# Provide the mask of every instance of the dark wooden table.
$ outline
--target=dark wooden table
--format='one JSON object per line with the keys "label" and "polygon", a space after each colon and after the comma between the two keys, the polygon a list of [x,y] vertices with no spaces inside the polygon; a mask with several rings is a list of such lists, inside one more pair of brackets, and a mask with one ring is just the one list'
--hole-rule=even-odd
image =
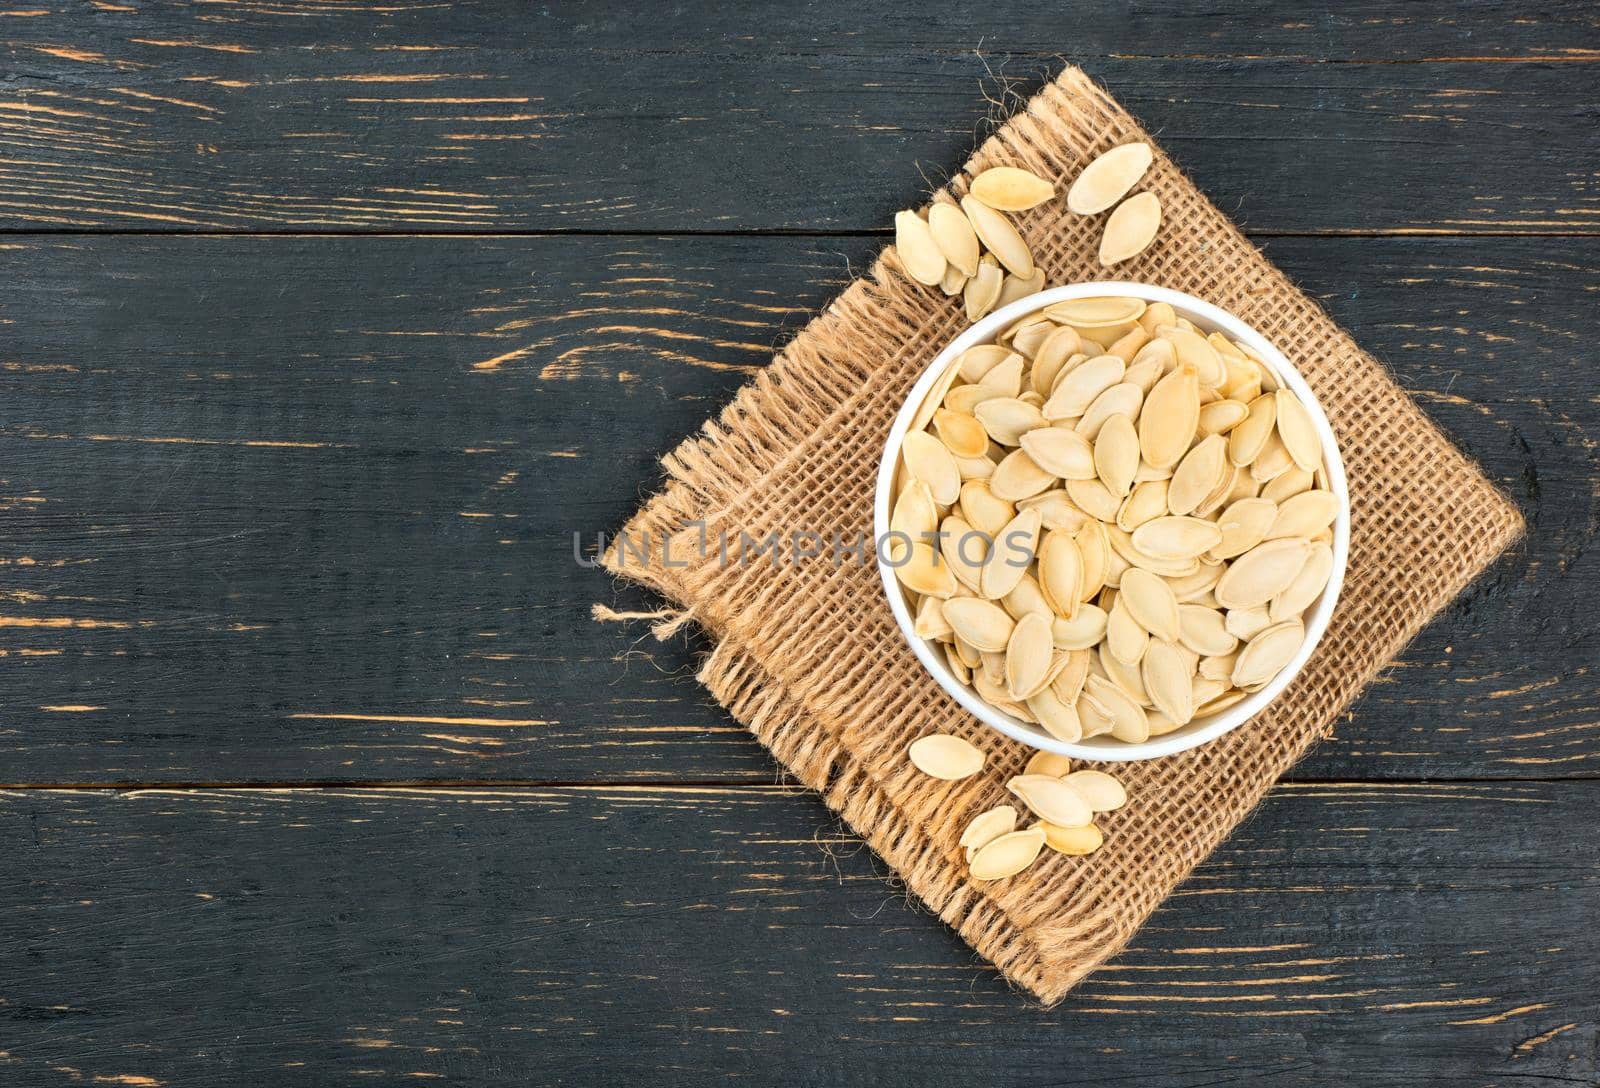
{"label": "dark wooden table", "polygon": [[[1600,14],[1591,2],[1284,5],[1152,3],[361,4],[330,0],[41,0],[0,11],[0,534],[0,849],[0,1084],[17,1085],[625,1084],[1544,1085],[1600,1078],[1600,548]],[[655,460],[713,412],[884,243],[886,225],[1065,58],[1088,66],[1286,270],[1352,330],[1527,512],[1530,537],[1430,627],[1249,823],[1158,912],[1130,950],[1051,1012],[1008,990],[691,681],[698,643],[588,622],[590,603],[652,607],[571,559],[571,533],[615,528],[659,477]]]}

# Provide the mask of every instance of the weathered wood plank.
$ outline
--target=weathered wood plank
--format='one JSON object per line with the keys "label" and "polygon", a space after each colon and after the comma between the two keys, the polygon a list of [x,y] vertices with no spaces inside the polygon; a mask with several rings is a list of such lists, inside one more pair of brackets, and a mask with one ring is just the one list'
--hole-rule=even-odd
{"label": "weathered wood plank", "polygon": [[[654,459],[699,425],[872,254],[873,239],[735,238],[255,239],[125,238],[19,240],[0,250],[5,347],[0,352],[0,551],[5,567],[0,639],[7,679],[0,705],[0,782],[113,782],[773,780],[770,761],[691,681],[694,642],[586,622],[589,603],[649,604],[573,561],[571,533],[615,529],[659,477]],[[1438,621],[1301,771],[1315,777],[1593,775],[1600,753],[1590,662],[1600,636],[1600,577],[1595,548],[1600,410],[1587,378],[1600,364],[1591,330],[1598,257],[1586,240],[1274,239],[1269,253],[1387,361],[1434,415],[1526,508],[1530,540]]]}
{"label": "weathered wood plank", "polygon": [[907,904],[881,870],[811,797],[779,790],[666,788],[427,791],[0,792],[0,819],[13,876],[1,885],[0,1075],[8,1084],[275,1085],[314,1070],[316,1082],[612,1085],[646,1073],[653,1084],[772,1082],[940,1086],[1012,1083],[1247,1085],[1592,1084],[1596,1077],[1600,839],[1570,833],[1592,817],[1600,784],[1475,785],[1285,787],[1153,918],[1131,949],[1051,1012],[1010,991],[936,920]]}
{"label": "weathered wood plank", "polygon": [[1257,231],[1594,231],[1600,228],[1591,61],[1600,60],[1600,30],[1592,4],[1542,4],[1538,19],[1499,5],[1359,3],[1292,19],[1237,0],[1202,8],[1166,2],[1132,13],[1119,2],[996,13],[977,31],[964,4],[940,2],[884,5],[872,15],[830,4],[683,4],[642,18],[625,7],[554,4],[536,17],[491,5],[178,4],[41,9],[0,27],[8,64],[0,96],[0,229],[79,227],[161,230],[878,230],[965,156],[1011,82],[1023,94],[1069,59],[1083,63],[1143,119],[1206,190]]}

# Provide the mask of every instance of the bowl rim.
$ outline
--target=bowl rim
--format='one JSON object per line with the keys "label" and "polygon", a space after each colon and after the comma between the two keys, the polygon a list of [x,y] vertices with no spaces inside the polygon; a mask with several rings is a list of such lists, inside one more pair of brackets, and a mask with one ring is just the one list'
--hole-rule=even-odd
{"label": "bowl rim", "polygon": [[959,683],[931,644],[916,635],[902,588],[880,549],[876,549],[879,576],[900,631],[927,672],[962,707],[999,733],[1035,748],[1089,761],[1126,762],[1157,758],[1192,749],[1228,733],[1255,717],[1278,697],[1304,668],[1326,631],[1341,592],[1349,553],[1350,505],[1347,484],[1335,434],[1317,397],[1300,373],[1270,341],[1243,320],[1210,303],[1180,291],[1131,281],[1105,280],[1049,288],[1016,301],[972,324],[934,357],[908,393],[890,429],[879,464],[874,496],[874,540],[882,542],[889,530],[893,481],[900,444],[920,404],[955,357],[976,344],[991,342],[996,333],[1022,317],[1057,302],[1081,298],[1117,295],[1164,303],[1198,324],[1221,332],[1254,352],[1306,405],[1318,435],[1330,490],[1341,500],[1333,528],[1333,568],[1323,592],[1307,611],[1307,636],[1291,660],[1268,685],[1220,713],[1137,745],[1094,738],[1068,744],[991,706],[966,685]]}

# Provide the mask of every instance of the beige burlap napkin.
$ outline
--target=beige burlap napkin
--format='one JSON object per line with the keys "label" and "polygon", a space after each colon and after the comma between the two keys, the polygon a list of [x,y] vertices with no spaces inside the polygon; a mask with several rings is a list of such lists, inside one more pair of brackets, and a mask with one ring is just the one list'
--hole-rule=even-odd
{"label": "beige burlap napkin", "polygon": [[[1018,877],[990,884],[969,882],[957,838],[973,814],[1007,799],[1002,784],[1031,754],[968,716],[924,673],[892,619],[874,568],[851,558],[722,563],[716,541],[778,534],[789,553],[795,532],[870,534],[874,474],[889,426],[916,376],[966,323],[960,303],[904,277],[892,248],[804,330],[713,422],[664,459],[667,484],[622,531],[633,547],[608,554],[611,571],[657,589],[717,639],[699,677],[722,703],[876,850],[920,898],[1013,981],[1050,1003],[1122,947],[1165,896],[1224,838],[1386,662],[1521,532],[1520,514],[1424,416],[1377,362],[1274,268],[1159,150],[1143,186],[1159,195],[1166,219],[1156,243],[1114,275],[1188,291],[1240,316],[1280,347],[1314,388],[1338,435],[1352,493],[1353,533],[1347,580],[1332,625],[1307,669],[1265,713],[1220,740],[1179,756],[1116,768],[1132,800],[1102,820],[1106,845],[1088,858],[1047,855]],[[980,148],[938,200],[962,193],[971,174],[993,165],[1016,164],[1065,186],[1095,154],[1148,134],[1084,73],[1070,67]],[[1051,286],[1108,277],[1096,260],[1099,222],[1074,217],[1056,200],[1016,218]],[[961,734],[991,753],[985,774],[959,783],[937,783],[908,767],[908,742],[935,729]]]}

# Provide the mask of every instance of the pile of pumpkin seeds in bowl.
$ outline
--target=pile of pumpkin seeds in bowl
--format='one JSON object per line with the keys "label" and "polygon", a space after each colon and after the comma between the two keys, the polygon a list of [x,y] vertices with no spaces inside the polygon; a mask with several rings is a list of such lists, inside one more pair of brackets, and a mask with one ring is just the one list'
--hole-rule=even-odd
{"label": "pile of pumpkin seeds in bowl", "polygon": [[1302,615],[1321,596],[1333,569],[1332,527],[1342,503],[1329,486],[1318,433],[1304,404],[1262,362],[1219,332],[1205,333],[1167,304],[1123,296],[1059,301],[1018,319],[991,343],[968,348],[934,387],[904,439],[890,529],[917,636],[936,644],[954,676],[991,706],[1068,744],[1099,736],[1137,744],[1221,711],[1265,687],[1293,658],[1307,637]]}

